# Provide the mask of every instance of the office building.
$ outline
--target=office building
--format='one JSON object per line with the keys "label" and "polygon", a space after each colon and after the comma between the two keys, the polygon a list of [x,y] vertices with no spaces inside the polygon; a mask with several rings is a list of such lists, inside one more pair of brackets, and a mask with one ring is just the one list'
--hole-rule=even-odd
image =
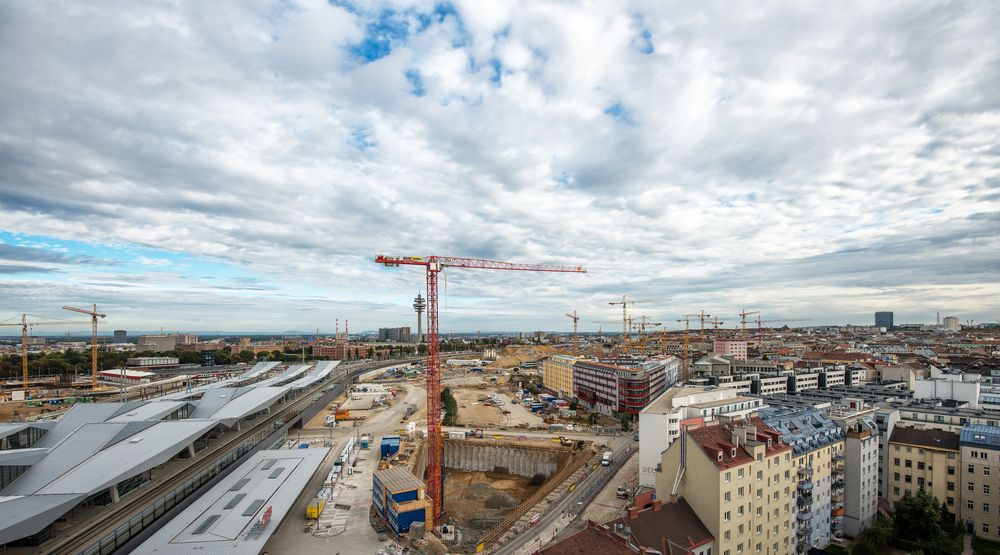
{"label": "office building", "polygon": [[884,312],[875,312],[875,326],[878,328],[885,328],[886,331],[893,331],[894,327],[893,320],[893,312],[886,311]]}
{"label": "office building", "polygon": [[159,334],[157,335],[145,335],[139,336],[136,349],[137,352],[164,352],[177,350],[178,336],[174,335],[169,335]]}
{"label": "office building", "polygon": [[[962,486],[961,470],[959,466],[960,442],[959,434],[950,431],[910,428],[896,425],[889,439],[889,450],[886,454],[889,470],[889,494],[886,499],[891,505],[907,494],[912,495],[922,487],[945,505],[949,511],[955,514],[963,503],[966,488]],[[969,489],[975,487],[975,481],[970,481]]]}
{"label": "office building", "polygon": [[407,342],[411,342],[411,333],[409,327],[403,326],[405,327],[391,328],[379,328],[378,333],[378,341]]}
{"label": "office building", "polygon": [[947,331],[958,332],[961,328],[958,318],[953,316],[948,316],[943,319],[942,324],[942,328]]}
{"label": "office building", "polygon": [[543,383],[544,387],[554,392],[561,397],[569,397],[573,395],[573,366],[580,358],[567,355],[555,355],[543,360],[542,367]]}
{"label": "office building", "polygon": [[766,406],[761,398],[741,396],[736,390],[691,386],[671,387],[639,413],[639,455],[640,463],[639,486],[656,487],[656,468],[660,464],[662,454],[680,434],[682,428],[700,426],[721,416],[738,417],[746,416]]}
{"label": "office building", "polygon": [[715,540],[717,555],[736,555],[742,553],[759,553],[772,555],[793,553],[796,512],[794,492],[796,485],[791,448],[782,441],[781,433],[769,427],[758,416],[747,419],[731,419],[723,417],[718,423],[686,431],[663,454],[656,489],[657,499],[684,498]]}
{"label": "office building", "polygon": [[113,335],[113,342],[119,344],[127,342],[127,330],[114,330]]}
{"label": "office building", "polygon": [[589,409],[609,416],[637,418],[640,411],[676,381],[676,373],[679,362],[674,356],[665,360],[637,362],[635,366],[621,366],[586,360],[578,361],[573,365],[573,389],[574,395],[582,405]]}

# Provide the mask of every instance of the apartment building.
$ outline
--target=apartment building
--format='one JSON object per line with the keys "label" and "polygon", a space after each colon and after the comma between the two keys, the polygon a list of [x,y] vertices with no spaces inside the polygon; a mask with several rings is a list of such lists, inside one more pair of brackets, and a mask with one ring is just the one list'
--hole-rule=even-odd
{"label": "apartment building", "polygon": [[719,355],[730,357],[736,360],[747,361],[748,355],[747,342],[738,340],[715,340],[713,343],[713,351]]}
{"label": "apartment building", "polygon": [[577,361],[573,365],[573,394],[588,409],[610,416],[624,416],[637,418],[640,411],[672,384],[667,381],[667,362],[675,362],[674,356],[666,361],[646,361],[632,367],[624,367],[586,360]]}
{"label": "apartment building", "polygon": [[978,536],[996,541],[1000,540],[1000,461],[1000,427],[994,426],[970,425],[962,428],[959,436],[960,454],[964,501],[958,512],[968,531]]}
{"label": "apartment building", "polygon": [[767,425],[781,433],[783,441],[792,448],[792,463],[796,470],[794,477],[796,481],[793,496],[796,502],[796,519],[795,536],[797,553],[804,553],[814,546],[820,548],[829,544],[834,534],[841,536],[843,532],[844,516],[844,485],[845,431],[825,413],[815,408],[796,409],[768,408],[759,412],[760,416]]}
{"label": "apartment building", "polygon": [[793,551],[796,511],[793,491],[796,486],[791,448],[782,441],[781,433],[769,427],[757,416],[746,419],[721,418],[719,422],[699,428],[687,430],[663,453],[656,488],[658,499],[669,499],[679,495],[684,497],[716,541],[717,555],[734,555],[746,553],[787,554]]}
{"label": "apartment building", "polygon": [[682,386],[669,388],[639,413],[639,461],[640,465],[639,486],[656,487],[656,467],[660,464],[662,454],[680,434],[682,427],[701,426],[707,421],[715,420],[720,415],[735,417],[745,416],[766,406],[762,399],[738,395],[736,391],[711,387]]}
{"label": "apartment building", "polygon": [[543,384],[546,388],[554,392],[561,397],[568,397],[573,395],[573,366],[580,358],[567,355],[554,355],[544,360],[542,364]]}
{"label": "apartment building", "polygon": [[923,488],[934,496],[955,515],[962,505],[966,492],[972,493],[982,484],[973,479],[963,485],[960,464],[960,435],[950,431],[910,428],[902,426],[895,426],[888,441],[889,449],[887,453],[889,475],[887,500],[891,505],[907,494],[912,494]]}

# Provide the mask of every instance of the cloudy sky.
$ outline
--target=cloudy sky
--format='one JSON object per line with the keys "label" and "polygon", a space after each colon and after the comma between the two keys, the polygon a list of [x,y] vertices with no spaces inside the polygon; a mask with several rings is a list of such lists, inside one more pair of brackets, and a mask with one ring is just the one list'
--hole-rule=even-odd
{"label": "cloudy sky", "polygon": [[96,303],[109,314],[107,328],[258,331],[333,330],[336,317],[356,331],[414,321],[409,304],[424,282],[417,268],[385,269],[372,263],[375,254],[464,256],[528,262],[583,264],[586,276],[451,270],[442,286],[443,331],[571,329],[566,311],[580,311],[582,329],[612,328],[621,311],[606,303],[622,295],[641,300],[635,311],[676,328],[679,315],[704,310],[732,323],[740,309],[760,309],[766,318],[810,319],[810,323],[871,323],[874,310],[893,310],[898,322],[933,322],[936,312],[982,322],[1000,320],[1000,6],[993,2],[847,2],[838,4],[701,2],[417,1],[64,2],[17,0],[0,5],[0,320],[23,313],[62,317],[61,305]]}

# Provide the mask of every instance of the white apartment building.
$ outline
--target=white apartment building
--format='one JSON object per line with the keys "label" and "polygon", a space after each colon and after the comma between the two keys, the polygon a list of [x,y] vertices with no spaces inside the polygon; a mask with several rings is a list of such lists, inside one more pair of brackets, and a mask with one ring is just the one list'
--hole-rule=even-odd
{"label": "white apartment building", "polygon": [[639,485],[655,487],[656,469],[661,460],[661,455],[680,434],[682,426],[702,426],[705,422],[714,420],[719,416],[744,416],[766,406],[762,399],[739,395],[735,389],[725,389],[712,386],[701,387],[685,386],[670,388],[639,413],[640,462]]}

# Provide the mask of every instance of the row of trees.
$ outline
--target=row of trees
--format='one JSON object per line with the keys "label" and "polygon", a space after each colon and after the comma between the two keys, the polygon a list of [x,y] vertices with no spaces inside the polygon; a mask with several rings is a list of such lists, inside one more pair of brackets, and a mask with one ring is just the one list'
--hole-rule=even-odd
{"label": "row of trees", "polygon": [[445,388],[441,394],[442,401],[445,411],[445,415],[442,423],[447,426],[455,426],[456,424],[458,407],[457,401],[453,395],[450,388]]}

